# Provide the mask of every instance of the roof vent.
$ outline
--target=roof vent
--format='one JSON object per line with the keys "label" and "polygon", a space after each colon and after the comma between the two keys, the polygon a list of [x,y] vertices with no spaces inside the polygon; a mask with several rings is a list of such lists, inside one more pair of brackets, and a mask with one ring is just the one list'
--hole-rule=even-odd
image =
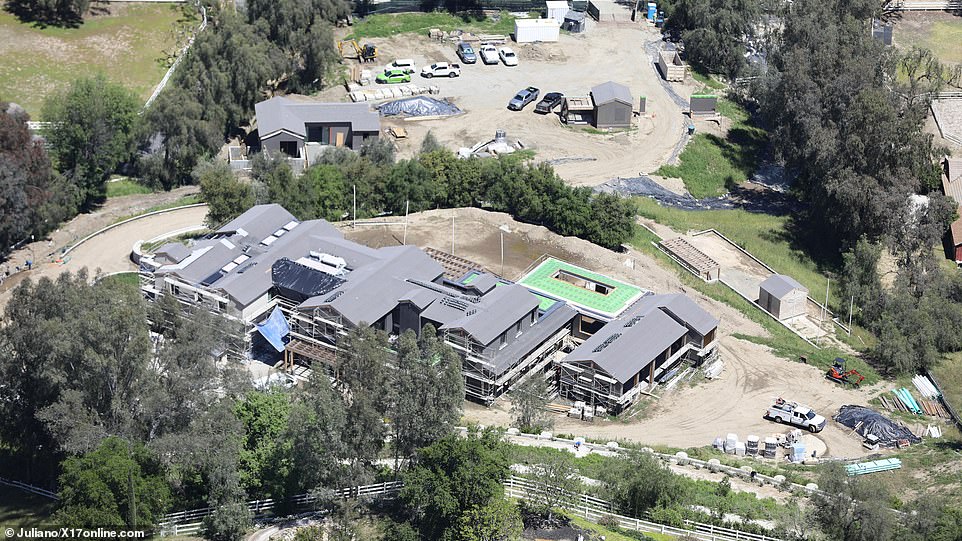
{"label": "roof vent", "polygon": [[602,351],[621,336],[621,333],[614,333],[603,341],[601,344],[594,348],[593,352],[598,353]]}
{"label": "roof vent", "polygon": [[624,327],[627,328],[631,327],[638,323],[642,318],[643,320],[643,316],[637,315],[628,320],[624,325]]}
{"label": "roof vent", "polygon": [[337,291],[336,291],[331,295],[327,298],[326,298],[324,302],[328,303],[332,302],[341,296],[344,292],[344,290],[339,290]]}

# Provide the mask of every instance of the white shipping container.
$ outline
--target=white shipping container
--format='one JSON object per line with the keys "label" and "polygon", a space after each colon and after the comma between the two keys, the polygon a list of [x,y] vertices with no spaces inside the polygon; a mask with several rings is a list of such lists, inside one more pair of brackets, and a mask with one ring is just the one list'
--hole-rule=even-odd
{"label": "white shipping container", "polygon": [[557,42],[559,38],[560,28],[560,23],[553,19],[515,19],[515,40],[519,43],[542,42]]}
{"label": "white shipping container", "polygon": [[559,24],[563,24],[565,16],[569,10],[568,2],[565,0],[546,0],[546,18],[557,20]]}

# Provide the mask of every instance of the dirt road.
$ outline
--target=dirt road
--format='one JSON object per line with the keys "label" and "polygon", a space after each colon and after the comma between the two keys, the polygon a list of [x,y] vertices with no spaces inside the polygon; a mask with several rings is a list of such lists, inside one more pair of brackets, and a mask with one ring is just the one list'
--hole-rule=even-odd
{"label": "dirt road", "polygon": [[[10,290],[27,277],[36,280],[42,277],[54,278],[65,271],[76,272],[83,268],[87,268],[91,275],[98,271],[106,273],[137,270],[129,258],[133,245],[139,240],[147,240],[171,232],[194,226],[202,225],[206,214],[206,207],[194,207],[141,218],[117,227],[89,240],[69,253],[62,264],[37,257],[38,263],[30,272],[22,272],[5,281],[0,288],[0,306],[5,306],[10,294]],[[77,231],[85,231],[84,236],[96,230],[92,225],[102,222],[103,215],[94,216],[86,215],[77,218],[53,234],[54,239],[63,238],[78,235]],[[21,249],[18,257],[24,257]],[[86,227],[91,227],[91,231],[86,231]]]}
{"label": "dirt road", "polygon": [[[710,445],[715,438],[734,431],[742,439],[750,433],[762,437],[785,428],[763,419],[762,414],[775,396],[784,396],[807,404],[829,418],[842,404],[866,404],[870,391],[845,389],[826,381],[818,368],[776,357],[769,348],[730,336],[734,333],[766,337],[766,330],[736,310],[686,287],[673,269],[667,269],[641,252],[615,253],[579,239],[559,236],[542,227],[513,221],[509,215],[474,209],[432,211],[410,215],[407,233],[407,243],[447,251],[452,249],[452,216],[454,220],[454,252],[496,273],[501,271],[499,226],[506,225],[512,233],[504,233],[505,254],[503,276],[516,280],[530,264],[545,253],[659,293],[685,292],[720,320],[721,357],[726,365],[720,379],[695,386],[680,385],[654,402],[644,418],[613,422],[599,421],[587,424],[561,416],[556,419],[556,432],[603,439],[621,439],[686,448]],[[400,244],[404,236],[404,226],[368,226],[352,229],[349,224],[340,224],[348,238],[376,247]],[[831,456],[861,456],[861,444],[831,422],[819,436]],[[509,403],[502,399],[492,409],[466,403],[465,417],[482,424],[510,426]]]}
{"label": "dirt road", "polygon": [[[405,157],[416,152],[425,134],[430,130],[442,144],[454,150],[492,139],[497,129],[506,129],[510,141],[521,140],[525,146],[536,151],[538,160],[566,160],[554,166],[561,177],[574,185],[596,185],[612,178],[650,172],[666,162],[683,136],[686,124],[680,107],[670,99],[645,51],[645,43],[661,39],[655,28],[640,24],[636,25],[595,25],[583,34],[563,34],[558,43],[510,44],[521,60],[518,67],[485,64],[463,65],[461,77],[424,79],[415,74],[413,84],[439,86],[441,97],[451,99],[467,113],[461,116],[440,120],[406,122],[388,119],[384,127],[394,124],[403,126],[410,134],[406,140],[398,141],[400,154]],[[558,91],[570,96],[587,96],[591,87],[610,80],[628,85],[637,109],[640,96],[647,97],[647,114],[634,118],[632,130],[615,135],[589,133],[580,127],[565,127],[556,114],[536,115],[532,104],[520,112],[507,111],[506,104],[519,90],[529,86],[538,87],[542,94]],[[413,58],[420,67],[438,61],[459,62],[453,43],[430,40],[427,36],[406,35],[389,38],[367,40],[378,45],[379,59],[386,63],[396,58]],[[344,88],[331,88],[321,94],[323,99],[344,100]],[[685,97],[691,93],[690,89],[679,86],[678,92]]]}

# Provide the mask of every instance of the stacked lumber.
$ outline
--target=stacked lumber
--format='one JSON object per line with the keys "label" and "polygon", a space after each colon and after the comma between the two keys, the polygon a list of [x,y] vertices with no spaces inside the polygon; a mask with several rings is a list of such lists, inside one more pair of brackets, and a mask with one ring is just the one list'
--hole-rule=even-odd
{"label": "stacked lumber", "polygon": [[900,459],[893,458],[861,463],[851,464],[845,466],[846,471],[849,476],[854,476],[898,469],[902,466]]}

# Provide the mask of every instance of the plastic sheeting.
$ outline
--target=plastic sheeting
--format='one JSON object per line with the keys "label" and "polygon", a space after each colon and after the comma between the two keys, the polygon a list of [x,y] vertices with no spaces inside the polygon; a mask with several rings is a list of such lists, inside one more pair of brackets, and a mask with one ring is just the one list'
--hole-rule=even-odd
{"label": "plastic sheeting", "polygon": [[413,117],[424,116],[449,116],[462,113],[463,111],[455,105],[447,101],[425,96],[413,96],[392,101],[382,104],[377,108],[381,116],[394,116],[401,115]]}
{"label": "plastic sheeting", "polygon": [[305,266],[286,258],[281,258],[272,265],[272,282],[282,295],[296,302],[302,302],[311,297],[324,294],[331,291],[344,282],[344,280],[322,271]]}
{"label": "plastic sheeting", "polygon": [[921,439],[913,434],[908,428],[887,418],[874,410],[861,406],[843,405],[835,417],[836,421],[845,426],[856,430],[857,433],[863,437],[872,434],[879,438],[880,446],[893,446],[900,440],[907,440],[912,443],[920,443]]}
{"label": "plastic sheeting", "polygon": [[271,314],[264,323],[256,325],[257,329],[264,338],[279,352],[284,351],[285,345],[283,338],[290,333],[290,328],[282,312],[279,307],[275,307]]}

